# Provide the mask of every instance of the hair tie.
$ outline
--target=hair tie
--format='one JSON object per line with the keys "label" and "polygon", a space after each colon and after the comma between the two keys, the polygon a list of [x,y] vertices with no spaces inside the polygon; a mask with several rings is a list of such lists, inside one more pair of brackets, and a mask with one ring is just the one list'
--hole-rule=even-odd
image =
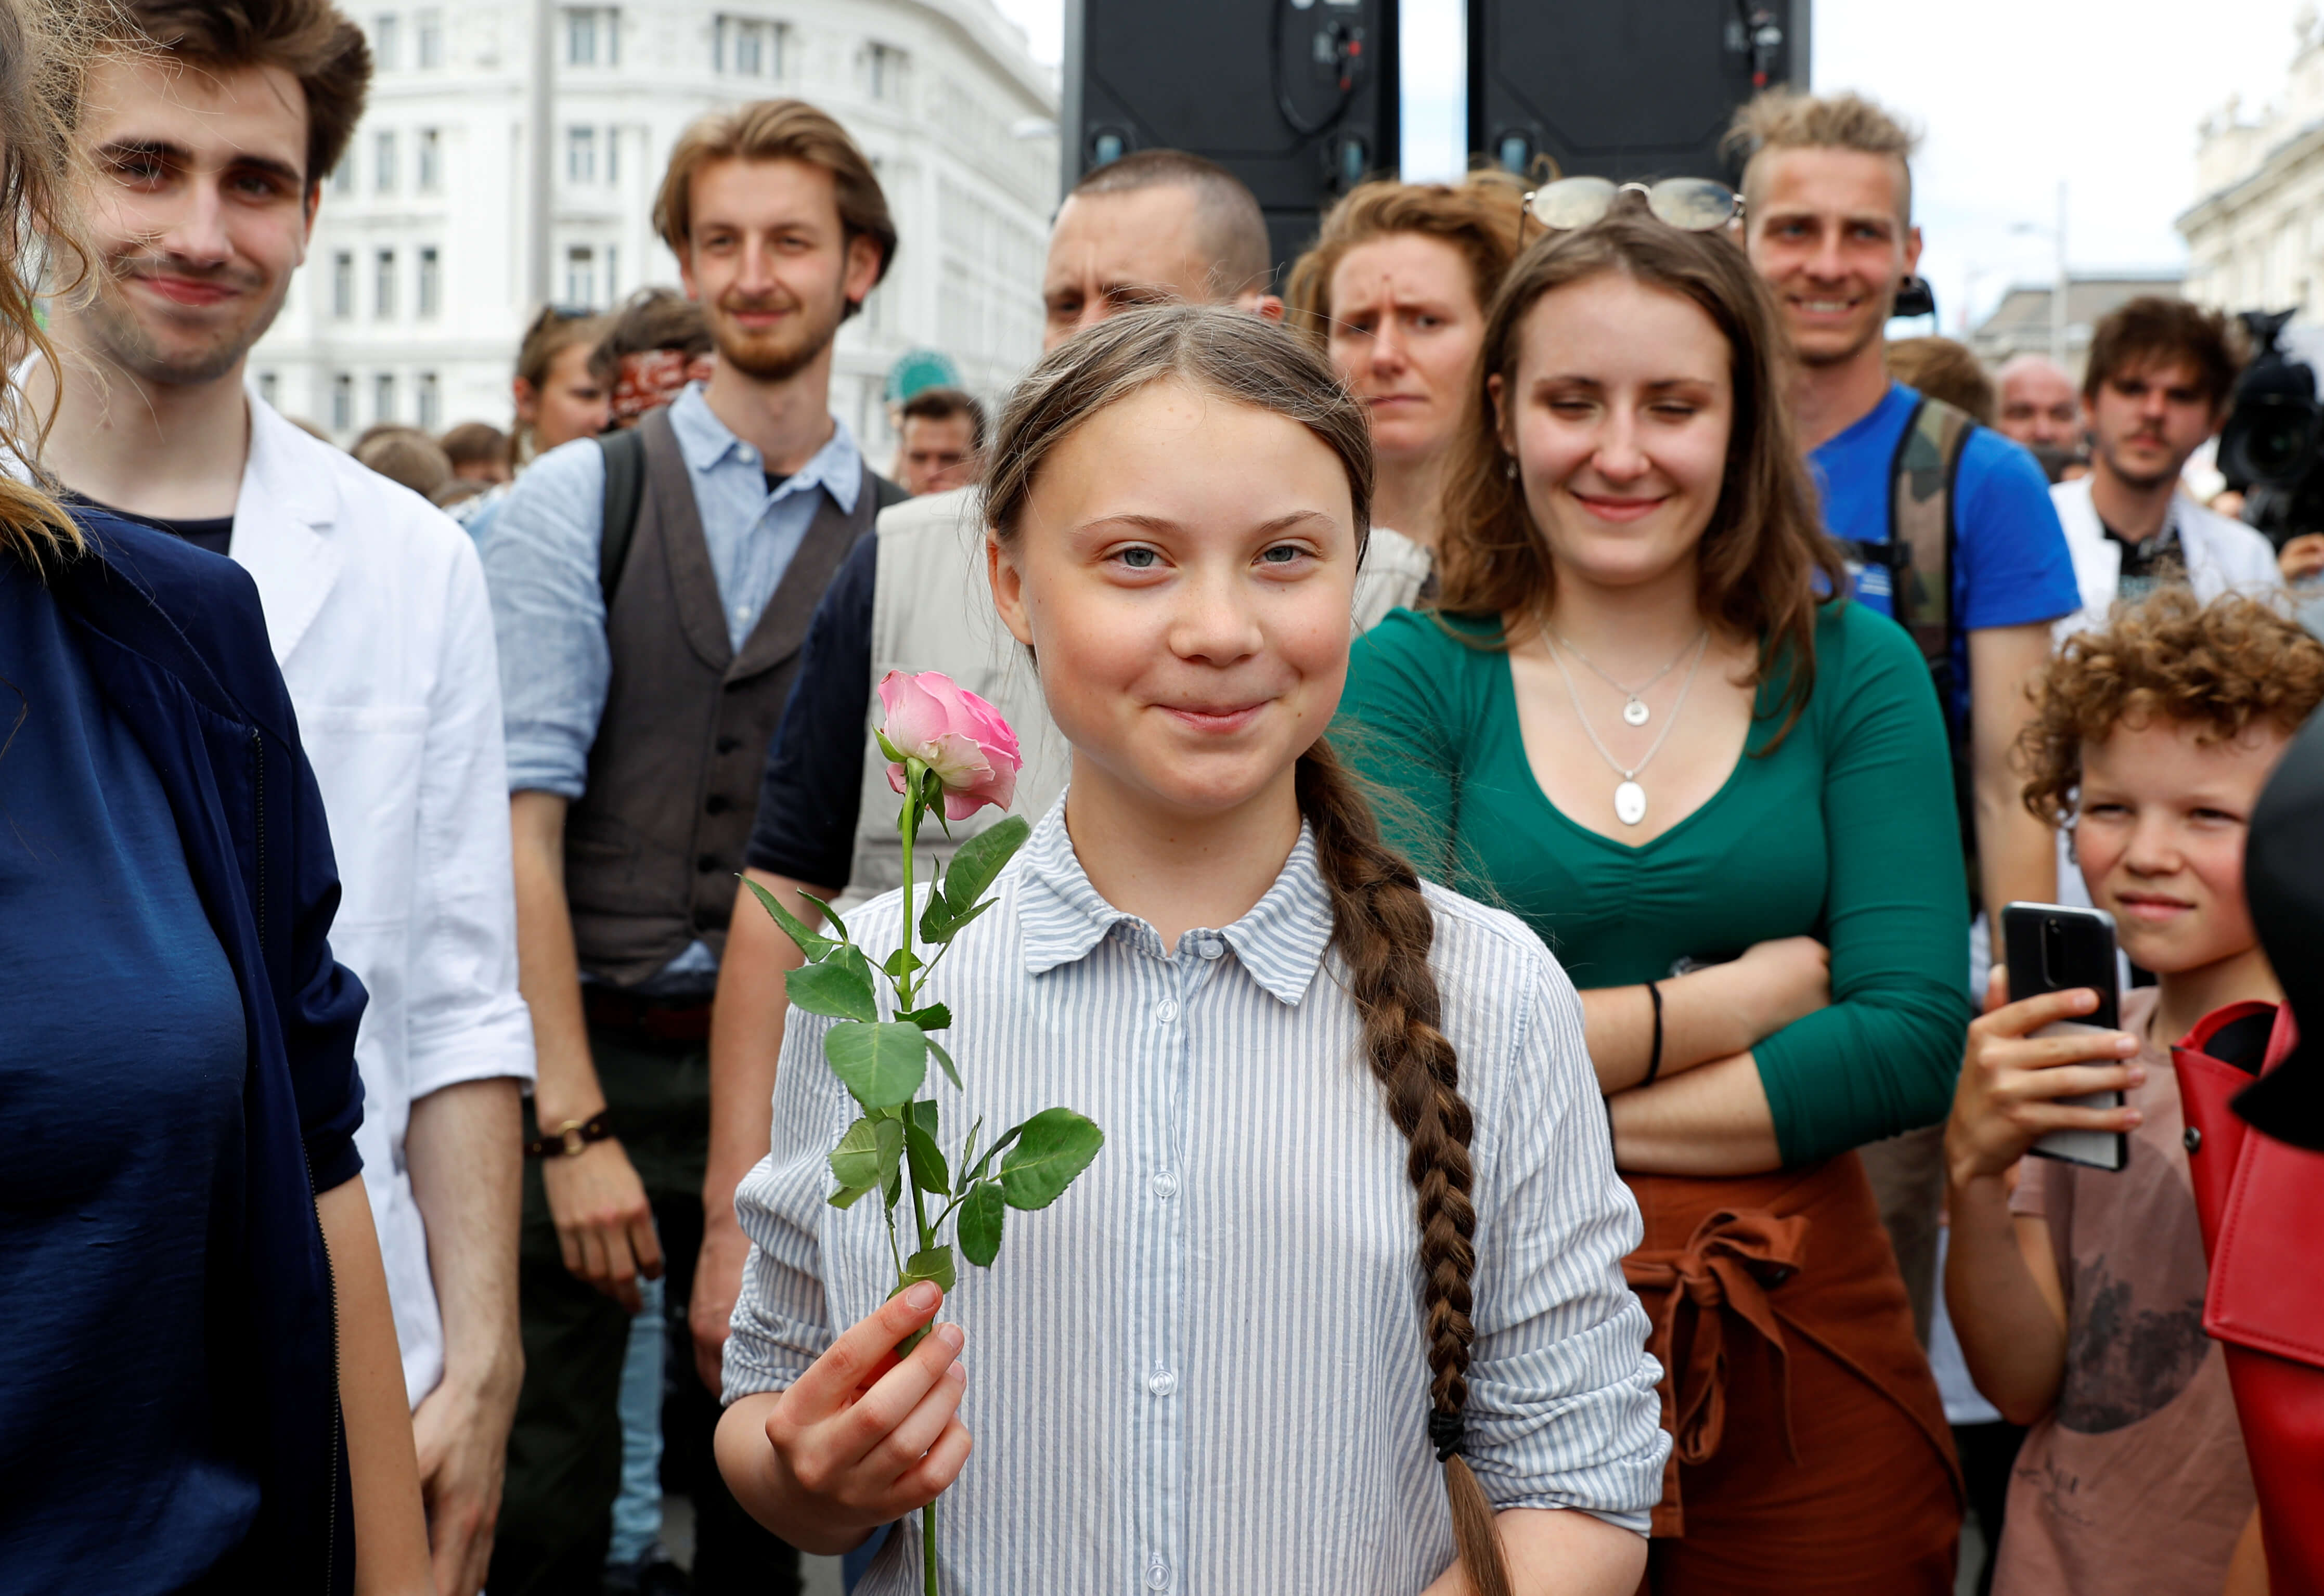
{"label": "hair tie", "polygon": [[1428,1419],[1428,1435],[1438,1462],[1443,1462],[1465,1451],[1465,1427],[1463,1413],[1431,1408]]}

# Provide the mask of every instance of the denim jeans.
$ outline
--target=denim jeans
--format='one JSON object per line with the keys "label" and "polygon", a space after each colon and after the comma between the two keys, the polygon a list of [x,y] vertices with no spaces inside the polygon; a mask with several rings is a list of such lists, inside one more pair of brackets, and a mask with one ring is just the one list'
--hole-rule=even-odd
{"label": "denim jeans", "polygon": [[660,1279],[642,1280],[643,1306],[632,1321],[621,1378],[619,1403],[622,1453],[621,1488],[612,1510],[613,1527],[607,1558],[609,1565],[634,1564],[659,1542],[662,1525],[661,1417],[668,1333],[665,1317],[665,1282]]}

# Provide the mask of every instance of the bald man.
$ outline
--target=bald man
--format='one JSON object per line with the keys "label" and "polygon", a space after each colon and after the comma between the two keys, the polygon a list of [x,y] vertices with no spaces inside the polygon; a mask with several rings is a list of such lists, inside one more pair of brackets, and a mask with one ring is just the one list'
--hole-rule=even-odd
{"label": "bald man", "polygon": [[[1014,809],[1036,819],[1064,789],[1068,760],[1028,665],[993,617],[982,581],[984,530],[973,488],[922,497],[884,512],[827,589],[807,633],[797,687],[770,751],[746,873],[814,925],[821,915],[801,898],[863,899],[900,884],[893,801],[871,732],[875,685],[890,669],[941,671],[998,706],[1018,733],[1024,761]],[[1263,217],[1250,189],[1222,168],[1192,153],[1143,150],[1089,173],[1069,194],[1054,222],[1042,283],[1044,353],[1115,313],[1148,305],[1186,301],[1230,306],[1272,321],[1282,318]],[[784,977],[801,955],[742,890],[712,1009],[712,1141],[705,1192],[707,1228],[689,1311],[700,1374],[714,1390],[748,1244],[733,1217],[733,1187],[768,1149],[772,1086],[787,1006]],[[1366,627],[1416,599],[1433,567],[1426,551],[1387,528],[1374,528],[1357,586],[1356,623]],[[990,808],[924,847],[916,879],[1001,813]]]}
{"label": "bald man", "polygon": [[2080,395],[2067,374],[2046,356],[2024,353],[2005,363],[1997,376],[2000,409],[1995,429],[2029,449],[2049,449],[2070,455],[2083,440]]}

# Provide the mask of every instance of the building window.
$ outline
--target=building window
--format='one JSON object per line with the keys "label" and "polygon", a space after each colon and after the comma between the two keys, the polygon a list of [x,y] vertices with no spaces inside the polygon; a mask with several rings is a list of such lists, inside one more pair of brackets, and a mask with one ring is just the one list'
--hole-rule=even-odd
{"label": "building window", "polygon": [[351,195],[355,191],[356,177],[355,154],[352,144],[342,155],[338,163],[332,172],[330,181],[333,191],[341,196]]}
{"label": "building window", "polygon": [[907,60],[906,53],[892,47],[874,43],[868,48],[868,86],[871,98],[885,102],[899,102],[903,97],[903,79]]}
{"label": "building window", "polygon": [[610,306],[618,302],[620,293],[617,267],[618,258],[618,246],[609,244],[605,248],[604,280],[605,303]]}
{"label": "building window", "polygon": [[618,127],[609,126],[604,130],[605,179],[608,185],[618,183],[620,139]]}
{"label": "building window", "polygon": [[442,66],[443,53],[442,12],[435,8],[423,8],[415,14],[417,66],[423,69],[435,69]]}
{"label": "building window", "polygon": [[574,245],[567,250],[565,303],[577,309],[594,308],[596,303],[595,260],[595,252],[589,245]]}
{"label": "building window", "polygon": [[396,286],[396,252],[390,247],[376,251],[374,265],[374,289],[375,318],[382,319],[392,318],[395,313]]}
{"label": "building window", "polygon": [[567,130],[567,175],[569,182],[595,182],[596,175],[596,152],[595,129],[586,126],[573,126]]}
{"label": "building window", "polygon": [[440,265],[438,247],[430,245],[419,248],[415,303],[416,314],[422,318],[435,318],[440,311]]}
{"label": "building window", "polygon": [[355,311],[355,280],[354,254],[350,251],[342,250],[335,253],[333,259],[332,289],[332,309],[334,318],[343,320],[353,318]]}
{"label": "building window", "polygon": [[400,18],[393,13],[383,13],[374,16],[372,41],[374,69],[381,70],[393,70],[399,66],[400,33]]}
{"label": "building window", "polygon": [[374,137],[374,190],[381,193],[393,192],[396,182],[397,142],[394,131],[380,131]]}
{"label": "building window", "polygon": [[417,424],[423,431],[435,432],[441,424],[438,375],[432,371],[420,373],[417,379]]}
{"label": "building window", "polygon": [[350,374],[340,373],[333,375],[330,407],[330,428],[335,433],[345,433],[353,427],[353,383]]}
{"label": "building window", "polygon": [[715,25],[713,68],[719,73],[747,78],[779,78],[783,75],[786,31],[782,23],[750,18],[720,15]]}
{"label": "building window", "polygon": [[261,398],[271,407],[278,405],[279,378],[277,372],[269,370],[261,372],[258,381]]}
{"label": "building window", "polygon": [[577,66],[619,66],[619,9],[612,6],[576,6],[565,9],[567,51],[565,64]]}
{"label": "building window", "polygon": [[375,423],[392,422],[395,419],[395,381],[392,374],[380,373],[374,374],[373,381],[373,419]]}
{"label": "building window", "polygon": [[441,143],[440,130],[431,127],[420,130],[417,142],[417,184],[421,192],[429,193],[438,191],[441,180],[440,149]]}

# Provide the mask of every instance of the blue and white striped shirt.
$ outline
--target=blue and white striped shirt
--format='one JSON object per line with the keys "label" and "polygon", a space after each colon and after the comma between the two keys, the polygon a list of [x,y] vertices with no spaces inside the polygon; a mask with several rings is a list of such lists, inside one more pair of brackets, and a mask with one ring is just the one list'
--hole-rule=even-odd
{"label": "blue and white striped shirt", "polygon": [[[927,990],[955,1016],[947,1041],[969,1088],[964,1095],[930,1070],[948,1157],[976,1114],[991,1132],[1055,1104],[1088,1113],[1107,1135],[1095,1164],[1047,1211],[1010,1214],[994,1268],[963,1265],[944,1314],[966,1330],[964,1416],[976,1449],[937,1510],[940,1557],[954,1592],[1418,1592],[1453,1562],[1449,1513],[1431,1447],[1416,1219],[1406,1149],[1360,1051],[1360,1020],[1330,945],[1332,909],[1305,831],[1272,889],[1234,926],[1190,931],[1167,951],[1151,926],[1102,900],[1076,860],[1058,802],[999,881],[999,902],[950,951]],[[1578,1508],[1641,1532],[1661,1487],[1665,1454],[1645,1314],[1620,1272],[1642,1224],[1615,1171],[1574,989],[1536,938],[1512,917],[1430,886],[1438,930],[1432,956],[1475,1127],[1478,1270],[1467,1426],[1470,1463],[1497,1507]],[[829,1020],[790,1011],[774,1101],[771,1154],[741,1185],[737,1210],[753,1245],[725,1356],[725,1398],[781,1388],[890,1292],[894,1272],[876,1197],[832,1209],[826,1155],[858,1112],[820,1056]],[[863,1591],[917,1591],[918,1534],[892,1536]],[[890,892],[850,917],[874,957],[899,938],[899,895]]]}

